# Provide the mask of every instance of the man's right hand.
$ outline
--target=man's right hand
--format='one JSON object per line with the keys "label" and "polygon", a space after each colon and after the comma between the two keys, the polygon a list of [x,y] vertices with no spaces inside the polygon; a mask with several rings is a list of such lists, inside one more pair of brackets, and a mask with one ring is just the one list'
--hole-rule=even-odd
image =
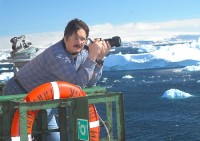
{"label": "man's right hand", "polygon": [[89,44],[88,48],[89,46],[89,53],[88,57],[93,61],[95,62],[96,61],[98,56],[99,56],[102,51],[103,45],[103,41],[102,41],[98,38],[96,38],[93,43]]}

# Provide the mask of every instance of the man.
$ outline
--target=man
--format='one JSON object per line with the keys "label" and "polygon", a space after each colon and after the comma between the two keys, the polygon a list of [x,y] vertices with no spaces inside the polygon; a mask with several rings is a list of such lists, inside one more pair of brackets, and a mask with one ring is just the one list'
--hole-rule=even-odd
{"label": "man", "polygon": [[[28,63],[23,66],[16,74],[16,76],[10,79],[6,85],[4,89],[4,95],[18,94],[27,93],[38,86],[42,84],[47,82],[58,81],[66,81],[71,83],[82,87],[89,86],[93,86],[100,78],[102,74],[103,61],[101,61],[110,50],[111,46],[108,42],[102,41],[99,39],[95,39],[93,43],[90,43],[88,47],[89,49],[88,51],[83,48],[89,35],[89,29],[87,25],[83,21],[79,19],[72,19],[67,25],[64,32],[64,36],[62,40],[51,46]],[[52,110],[48,109],[47,111],[48,117],[48,128],[53,129],[58,128]],[[47,141],[60,141],[59,133],[52,133],[47,136]]]}

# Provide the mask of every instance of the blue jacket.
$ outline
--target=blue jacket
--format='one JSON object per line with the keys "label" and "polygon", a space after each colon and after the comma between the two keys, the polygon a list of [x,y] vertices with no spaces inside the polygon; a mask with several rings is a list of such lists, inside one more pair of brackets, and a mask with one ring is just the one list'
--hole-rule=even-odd
{"label": "blue jacket", "polygon": [[73,84],[81,86],[81,87],[90,86],[94,85],[100,78],[102,74],[102,67],[97,67],[95,62],[89,59],[88,56],[88,51],[84,49],[79,53],[75,59],[72,58],[70,54],[66,51],[64,41],[62,40],[48,48],[43,52],[26,64],[17,72],[16,77],[26,91],[30,91],[34,88],[42,84],[47,82],[58,81],[66,81]]}

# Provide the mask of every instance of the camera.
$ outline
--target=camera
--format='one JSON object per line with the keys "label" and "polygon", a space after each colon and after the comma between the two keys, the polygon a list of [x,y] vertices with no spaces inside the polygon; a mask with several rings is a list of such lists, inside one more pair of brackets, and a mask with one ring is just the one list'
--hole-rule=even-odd
{"label": "camera", "polygon": [[112,47],[116,46],[114,47],[120,47],[121,45],[121,38],[119,36],[115,36],[113,37],[108,39],[104,39],[104,40],[109,42],[111,46]]}
{"label": "camera", "polygon": [[[106,39],[102,39],[107,42],[108,41],[112,48],[113,47],[120,47],[121,45],[121,38],[118,36],[114,36],[114,37]],[[89,38],[86,39],[88,39],[86,45],[85,44],[85,49],[89,50],[88,49],[88,47],[89,43],[93,42],[92,43],[94,42]],[[101,37],[100,40],[102,40]]]}

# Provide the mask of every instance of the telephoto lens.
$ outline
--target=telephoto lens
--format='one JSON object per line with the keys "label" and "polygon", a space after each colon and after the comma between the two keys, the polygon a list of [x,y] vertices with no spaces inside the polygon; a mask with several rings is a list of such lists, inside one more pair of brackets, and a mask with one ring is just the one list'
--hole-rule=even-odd
{"label": "telephoto lens", "polygon": [[112,48],[113,47],[120,47],[121,45],[121,38],[119,36],[115,36],[109,39],[104,39],[104,40],[109,42]]}
{"label": "telephoto lens", "polygon": [[[106,39],[102,39],[105,41],[108,41],[110,43],[111,47],[120,47],[121,45],[121,38],[118,36],[114,36],[114,37]],[[89,38],[88,38],[85,45],[85,49],[88,50],[88,46],[91,42],[92,43],[94,42]],[[100,37],[100,39],[101,39],[101,38]]]}

